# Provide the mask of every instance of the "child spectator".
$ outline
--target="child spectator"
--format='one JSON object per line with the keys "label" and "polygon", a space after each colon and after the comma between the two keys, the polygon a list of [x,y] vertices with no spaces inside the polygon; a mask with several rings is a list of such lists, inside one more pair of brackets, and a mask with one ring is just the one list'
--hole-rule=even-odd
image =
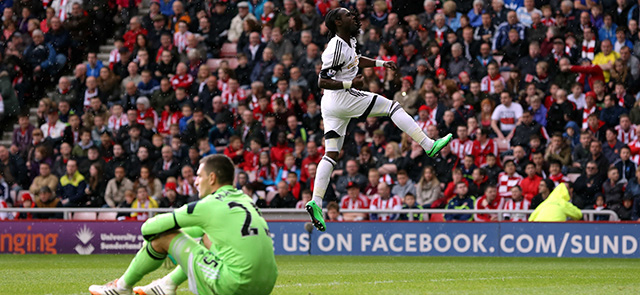
{"label": "child spectator", "polygon": [[[516,210],[528,210],[530,206],[530,202],[524,198],[522,192],[522,188],[517,185],[511,188],[511,198],[508,199],[505,204],[504,209],[509,211]],[[527,221],[527,214],[519,213],[508,213],[504,214],[505,219],[513,221]]]}
{"label": "child spectator", "polygon": [[[258,168],[255,172],[255,179],[263,184],[268,187],[271,186],[275,186],[277,173],[277,166],[271,163],[271,159],[268,152],[262,151],[259,157],[259,163]],[[273,190],[273,188],[270,189]]]}
{"label": "child spectator", "polygon": [[[403,202],[402,209],[423,209],[421,205],[416,204],[416,200],[415,196],[411,193],[407,193],[404,198]],[[412,220],[415,221],[423,221],[423,217],[424,217],[422,213],[413,213],[411,214],[401,214],[399,218],[399,220],[411,220],[410,216],[412,215]],[[427,221],[428,219],[428,214],[427,216]]]}
{"label": "child spectator", "polygon": [[183,195],[177,193],[177,186],[175,182],[170,182],[168,180],[165,186],[165,190],[164,197],[160,199],[158,206],[161,208],[179,208],[184,205],[187,201],[187,197]]}
{"label": "child spectator", "polygon": [[306,189],[304,189],[301,194],[301,200],[299,200],[296,204],[296,209],[304,209],[307,202],[311,201],[312,197],[312,194],[310,190]]}
{"label": "child spectator", "polygon": [[[494,186],[487,186],[484,191],[484,195],[476,200],[474,208],[478,210],[488,209],[497,210],[503,209],[504,205],[504,199],[497,195],[497,188]],[[498,221],[498,215],[496,214],[474,214],[474,221]]]}
{"label": "child spectator", "polygon": [[[501,171],[502,173],[502,169],[498,166],[497,162],[497,158],[495,154],[491,153],[489,153],[486,157],[486,163],[484,166],[480,166],[487,172],[488,180],[489,184],[498,184],[498,181]],[[514,168],[515,170],[515,165]]]}
{"label": "child spectator", "polygon": [[469,181],[473,180],[473,175],[472,177],[473,171],[477,168],[474,162],[475,162],[474,157],[473,155],[468,154],[464,156],[463,164],[464,165],[460,168],[463,175],[463,177]]}
{"label": "child spectator", "polygon": [[118,104],[114,104],[111,108],[111,116],[109,117],[107,126],[108,130],[114,134],[118,133],[121,127],[130,124],[126,115],[123,111],[122,105]]}
{"label": "child spectator", "polygon": [[339,211],[339,205],[335,202],[330,202],[327,207],[327,221],[343,221],[343,217],[341,215]]}
{"label": "child spectator", "polygon": [[501,172],[498,177],[498,194],[502,197],[507,197],[507,198],[511,197],[512,188],[520,184],[522,178],[519,174],[515,172],[516,168],[514,163],[511,159],[505,162],[504,168],[504,172]]}
{"label": "child spectator", "polygon": [[[31,194],[27,192],[26,192],[21,195],[22,203],[22,207],[25,208],[34,208],[37,206],[36,205],[33,201]],[[17,213],[17,218],[20,219],[25,219],[30,220],[34,218],[33,213],[27,212],[23,212],[18,214]]]}
{"label": "child spectator", "polygon": [[[595,201],[594,210],[601,211],[607,209],[605,202],[604,196],[602,194],[598,194]],[[609,215],[594,214],[594,221],[608,221],[609,219]]]}
{"label": "child spectator", "polygon": [[[446,209],[469,210],[474,209],[474,205],[475,197],[467,195],[468,189],[466,183],[462,182],[458,182],[455,186],[455,197],[448,202]],[[469,221],[473,220],[473,214],[445,214],[443,218],[447,221]]]}
{"label": "child spectator", "polygon": [[[151,198],[149,194],[146,186],[140,186],[137,188],[136,201],[132,202],[131,209],[146,208],[144,209],[158,208],[158,204],[155,199]],[[141,213],[133,212],[130,216],[135,219],[144,221],[150,217],[148,213]],[[126,200],[126,194],[125,197]]]}
{"label": "child spectator", "polygon": [[[136,193],[132,190],[126,190],[124,196],[124,200],[118,204],[118,208],[131,208],[133,205],[133,203],[136,199]],[[124,212],[119,212],[117,216],[117,220],[131,220],[133,219],[131,215],[134,213]]]}
{"label": "child spectator", "polygon": [[628,183],[632,179],[633,179],[636,173],[636,164],[630,160],[631,155],[630,148],[625,145],[620,150],[620,159],[613,165],[617,169],[623,183]]}
{"label": "child spectator", "polygon": [[551,160],[549,166],[549,174],[548,178],[554,181],[555,186],[559,185],[561,183],[569,182],[569,178],[563,175],[564,174],[560,171],[562,170],[562,166],[560,162],[556,160]]}

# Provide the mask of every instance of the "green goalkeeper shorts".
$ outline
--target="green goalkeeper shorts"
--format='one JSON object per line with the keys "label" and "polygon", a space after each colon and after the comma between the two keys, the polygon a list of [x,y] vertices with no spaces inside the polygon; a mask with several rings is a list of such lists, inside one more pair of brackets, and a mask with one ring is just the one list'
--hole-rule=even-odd
{"label": "green goalkeeper shorts", "polygon": [[188,279],[189,290],[195,294],[205,295],[208,294],[227,294],[232,293],[237,283],[233,275],[229,274],[222,262],[215,254],[184,233],[179,233],[170,243],[169,253],[175,258],[182,269],[186,272]]}

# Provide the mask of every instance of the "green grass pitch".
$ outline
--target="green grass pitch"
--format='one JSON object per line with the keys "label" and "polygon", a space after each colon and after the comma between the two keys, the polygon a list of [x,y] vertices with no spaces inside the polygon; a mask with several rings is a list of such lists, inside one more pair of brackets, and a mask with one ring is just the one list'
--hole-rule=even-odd
{"label": "green grass pitch", "polygon": [[[277,260],[279,268],[279,276],[273,294],[488,294],[640,294],[640,260],[626,259],[517,258],[495,258],[409,257],[299,256],[278,256]],[[94,255],[90,256],[70,255],[0,255],[0,294],[88,294],[88,285],[104,283],[119,276],[127,267],[132,255]],[[168,273],[169,269],[163,267],[146,277],[141,283],[145,284]],[[185,283],[179,287],[179,294],[190,294]]]}

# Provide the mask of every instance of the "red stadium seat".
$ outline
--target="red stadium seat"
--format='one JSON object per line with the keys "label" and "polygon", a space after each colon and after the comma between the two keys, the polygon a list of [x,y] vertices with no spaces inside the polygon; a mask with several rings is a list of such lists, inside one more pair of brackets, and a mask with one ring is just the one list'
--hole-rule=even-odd
{"label": "red stadium seat", "polygon": [[221,49],[220,56],[223,58],[235,58],[237,55],[237,44],[235,43],[224,43]]}
{"label": "red stadium seat", "polygon": [[116,220],[118,212],[102,212],[100,214],[99,212],[97,219],[100,220]]}
{"label": "red stadium seat", "polygon": [[96,220],[97,218],[97,213],[95,212],[78,212],[73,214],[73,220]]}
{"label": "red stadium seat", "polygon": [[215,71],[219,68],[220,64],[223,60],[225,60],[229,63],[229,67],[232,69],[236,69],[238,65],[238,61],[237,58],[220,58],[218,59],[208,59],[206,64],[210,69],[211,71]]}

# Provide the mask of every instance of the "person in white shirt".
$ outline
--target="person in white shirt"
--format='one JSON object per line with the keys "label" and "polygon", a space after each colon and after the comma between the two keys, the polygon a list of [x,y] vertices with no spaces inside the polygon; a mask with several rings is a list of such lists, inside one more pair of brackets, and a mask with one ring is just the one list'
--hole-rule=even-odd
{"label": "person in white shirt", "polygon": [[522,106],[518,103],[513,103],[510,93],[506,91],[503,91],[500,96],[501,104],[497,106],[492,114],[491,119],[491,126],[494,131],[500,139],[504,139],[516,126],[523,112]]}

